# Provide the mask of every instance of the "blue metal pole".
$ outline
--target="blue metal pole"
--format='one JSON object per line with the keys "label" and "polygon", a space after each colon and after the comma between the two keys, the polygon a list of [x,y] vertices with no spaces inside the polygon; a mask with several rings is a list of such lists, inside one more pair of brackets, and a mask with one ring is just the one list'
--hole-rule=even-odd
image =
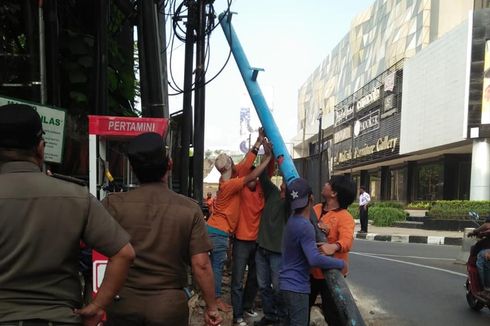
{"label": "blue metal pole", "polygon": [[273,152],[282,173],[287,184],[299,177],[297,170],[288,152],[282,137],[272,115],[256,79],[259,70],[251,67],[231,23],[231,13],[225,13],[219,14],[219,19],[223,30],[228,42],[241,74],[259,118],[267,136],[273,145]]}

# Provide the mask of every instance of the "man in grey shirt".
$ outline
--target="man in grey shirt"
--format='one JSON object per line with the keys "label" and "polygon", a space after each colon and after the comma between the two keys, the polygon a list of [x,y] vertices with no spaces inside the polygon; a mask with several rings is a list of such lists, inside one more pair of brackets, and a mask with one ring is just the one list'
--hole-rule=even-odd
{"label": "man in grey shirt", "polygon": [[[97,200],[83,186],[59,180],[41,173],[41,167],[43,163],[45,142],[40,118],[36,111],[26,105],[11,104],[0,107],[0,325],[85,325],[96,326],[103,316],[103,310],[111,301],[124,282],[130,265],[134,258],[134,251],[129,242],[129,236],[115,221]],[[80,250],[80,239],[109,258],[104,280],[96,296],[90,304],[82,308],[81,286],[78,274]]]}

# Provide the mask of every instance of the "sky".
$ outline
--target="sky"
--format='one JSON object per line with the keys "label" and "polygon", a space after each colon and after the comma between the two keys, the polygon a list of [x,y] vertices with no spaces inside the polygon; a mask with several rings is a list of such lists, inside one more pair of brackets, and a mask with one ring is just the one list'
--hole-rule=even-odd
{"label": "sky", "polygon": [[[353,18],[372,4],[375,0],[233,0],[231,11],[235,12],[232,23],[251,66],[263,68],[264,72],[259,73],[258,81],[287,147],[291,146],[290,141],[297,133],[297,103],[298,91],[307,79],[348,32]],[[247,105],[251,108],[252,126],[257,129],[260,125],[233,56],[232,55],[227,65],[219,76],[206,86],[205,133],[205,149],[239,151],[240,142],[248,139],[248,135],[240,135],[240,108]],[[221,28],[217,27],[212,33],[210,39],[210,61],[206,79],[212,78],[224,64],[229,52],[229,47]],[[176,39],[172,51],[172,62],[168,51],[169,66],[177,83],[182,87],[184,47],[182,42]],[[182,96],[171,96],[169,100],[170,113],[182,110]],[[215,0],[214,5],[217,15],[225,10],[227,0]],[[252,144],[255,139],[255,133],[252,137]],[[169,88],[169,94],[174,92]]]}

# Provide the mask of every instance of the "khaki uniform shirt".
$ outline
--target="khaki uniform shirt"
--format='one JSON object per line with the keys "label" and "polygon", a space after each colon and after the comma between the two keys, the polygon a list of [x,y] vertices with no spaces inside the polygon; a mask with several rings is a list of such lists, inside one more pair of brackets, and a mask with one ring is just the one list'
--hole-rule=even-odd
{"label": "khaki uniform shirt", "polygon": [[85,187],[53,178],[41,173],[39,167],[30,162],[19,161],[0,164],[0,322],[31,319],[41,319],[63,323],[80,323],[80,319],[73,314],[73,309],[82,307],[81,287],[78,275],[80,251],[80,240],[108,256],[112,256],[129,242],[129,236],[114,220],[94,197],[90,195]]}
{"label": "khaki uniform shirt", "polygon": [[171,191],[166,184],[159,182],[145,184],[134,190],[123,193],[113,193],[104,199],[103,204],[119,223],[131,236],[131,241],[136,253],[135,263],[131,266],[125,287],[146,291],[157,291],[165,289],[180,289],[188,285],[186,268],[190,263],[191,256],[211,250],[212,246],[208,238],[202,213],[198,205],[188,198]]}

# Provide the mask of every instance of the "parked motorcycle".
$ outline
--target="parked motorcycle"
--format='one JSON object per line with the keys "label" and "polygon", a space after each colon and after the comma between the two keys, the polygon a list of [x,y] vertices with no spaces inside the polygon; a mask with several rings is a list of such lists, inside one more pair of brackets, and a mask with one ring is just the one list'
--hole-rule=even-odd
{"label": "parked motorcycle", "polygon": [[[490,248],[490,232],[483,232],[475,235],[481,239],[471,248],[470,255],[467,262],[467,274],[468,276],[465,284],[466,292],[466,299],[470,308],[478,312],[486,306],[490,309],[490,296],[481,294],[484,288],[481,282],[476,264],[478,252],[482,249]],[[479,216],[477,212],[470,212],[469,215],[479,228],[480,227]]]}

